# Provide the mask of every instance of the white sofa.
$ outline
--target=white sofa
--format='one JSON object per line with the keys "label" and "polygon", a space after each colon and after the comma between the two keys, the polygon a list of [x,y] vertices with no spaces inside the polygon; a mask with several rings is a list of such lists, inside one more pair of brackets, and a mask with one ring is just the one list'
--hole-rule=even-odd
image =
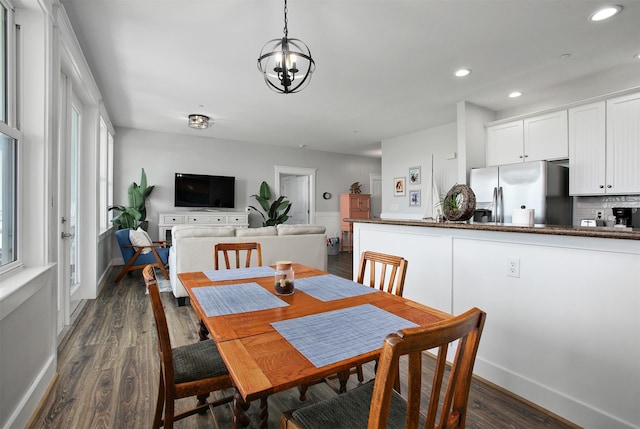
{"label": "white sofa", "polygon": [[327,267],[327,240],[325,227],[318,225],[290,225],[282,224],[275,227],[249,228],[241,228],[192,225],[186,224],[172,226],[172,239],[169,257],[170,280],[174,296],[183,304],[187,293],[177,276],[178,273],[211,270],[214,266],[214,259],[213,248],[216,243],[229,242],[255,241],[261,243],[263,265],[272,265],[281,260],[288,260],[306,265],[326,271]]}

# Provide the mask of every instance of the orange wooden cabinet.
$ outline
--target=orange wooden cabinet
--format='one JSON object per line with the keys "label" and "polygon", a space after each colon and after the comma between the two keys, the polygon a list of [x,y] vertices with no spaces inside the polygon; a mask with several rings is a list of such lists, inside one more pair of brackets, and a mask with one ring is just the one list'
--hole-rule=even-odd
{"label": "orange wooden cabinet", "polygon": [[351,222],[345,222],[344,218],[366,219],[370,219],[371,195],[369,194],[357,194],[348,193],[340,195],[340,203],[341,247],[341,251],[346,250],[352,250],[352,236],[353,226]]}

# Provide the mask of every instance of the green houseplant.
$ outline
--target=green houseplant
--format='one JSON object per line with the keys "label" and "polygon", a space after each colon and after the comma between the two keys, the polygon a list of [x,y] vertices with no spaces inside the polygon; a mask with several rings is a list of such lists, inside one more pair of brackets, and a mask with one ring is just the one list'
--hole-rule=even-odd
{"label": "green houseplant", "polygon": [[115,205],[109,208],[109,210],[114,210],[120,213],[112,219],[113,224],[118,226],[118,229],[130,228],[135,229],[139,227],[146,231],[148,227],[148,222],[146,219],[146,209],[145,202],[155,186],[147,186],[147,176],[143,167],[141,174],[140,186],[135,182],[131,183],[128,188],[128,206],[120,205]]}
{"label": "green houseplant", "polygon": [[286,196],[281,196],[272,202],[270,202],[272,195],[268,184],[263,180],[260,187],[259,194],[250,195],[257,200],[263,210],[263,212],[253,206],[249,206],[249,208],[259,213],[263,219],[263,226],[273,226],[284,223],[289,217],[287,215],[291,208],[291,201],[286,200]]}

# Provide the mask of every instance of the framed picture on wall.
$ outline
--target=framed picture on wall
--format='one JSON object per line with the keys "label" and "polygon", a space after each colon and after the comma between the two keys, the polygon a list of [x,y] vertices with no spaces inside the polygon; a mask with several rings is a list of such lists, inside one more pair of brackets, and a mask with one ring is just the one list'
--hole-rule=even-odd
{"label": "framed picture on wall", "polygon": [[420,206],[421,204],[421,191],[419,190],[410,190],[409,193],[409,206],[416,207]]}
{"label": "framed picture on wall", "polygon": [[405,196],[405,177],[397,177],[395,178],[394,179],[394,196]]}
{"label": "framed picture on wall", "polygon": [[421,182],[421,167],[419,166],[417,167],[413,167],[409,168],[409,184],[413,185],[416,184],[420,184]]}

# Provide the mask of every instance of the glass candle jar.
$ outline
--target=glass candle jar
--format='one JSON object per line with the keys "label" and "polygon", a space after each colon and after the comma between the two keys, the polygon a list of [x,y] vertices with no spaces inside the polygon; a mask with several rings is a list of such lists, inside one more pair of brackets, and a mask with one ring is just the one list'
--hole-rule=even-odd
{"label": "glass candle jar", "polygon": [[279,295],[290,295],[294,293],[294,273],[291,261],[280,261],[276,263],[275,280],[275,293]]}

